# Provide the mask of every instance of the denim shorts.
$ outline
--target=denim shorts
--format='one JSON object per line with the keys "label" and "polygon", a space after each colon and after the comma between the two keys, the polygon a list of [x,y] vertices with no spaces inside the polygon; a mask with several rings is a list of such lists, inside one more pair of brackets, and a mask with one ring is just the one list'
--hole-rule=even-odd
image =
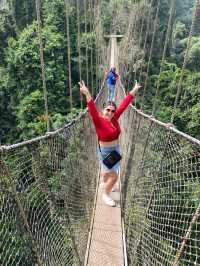
{"label": "denim shorts", "polygon": [[101,151],[100,151],[98,146],[97,151],[100,161],[101,161],[101,170],[103,170],[105,172],[117,172],[119,171],[120,163],[121,162],[117,162],[110,170],[103,162],[104,158],[112,151],[115,150],[120,153],[119,146],[120,145],[115,145],[117,146],[107,147],[101,147]]}

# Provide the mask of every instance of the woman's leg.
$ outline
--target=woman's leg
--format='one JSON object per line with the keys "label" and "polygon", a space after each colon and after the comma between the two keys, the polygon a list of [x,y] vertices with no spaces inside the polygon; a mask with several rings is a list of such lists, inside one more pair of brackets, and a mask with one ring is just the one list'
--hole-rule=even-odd
{"label": "woman's leg", "polygon": [[112,85],[110,89],[110,100],[113,101],[115,100],[115,85]]}
{"label": "woman's leg", "polygon": [[106,183],[109,177],[109,173],[103,172],[102,171],[103,182]]}
{"label": "woman's leg", "polygon": [[116,206],[116,203],[115,202],[109,195],[112,189],[112,188],[117,180],[117,176],[118,177],[116,172],[111,172],[109,173],[105,173],[104,178],[105,181],[106,179],[105,187],[105,191],[102,195],[102,198],[105,204],[112,207]]}
{"label": "woman's leg", "polygon": [[113,171],[114,172],[106,173],[106,175],[104,181],[106,178],[105,189],[105,193],[108,194],[110,193],[112,189],[118,178],[118,177],[117,173]]}
{"label": "woman's leg", "polygon": [[110,101],[111,97],[111,85],[108,84],[108,96],[107,101]]}

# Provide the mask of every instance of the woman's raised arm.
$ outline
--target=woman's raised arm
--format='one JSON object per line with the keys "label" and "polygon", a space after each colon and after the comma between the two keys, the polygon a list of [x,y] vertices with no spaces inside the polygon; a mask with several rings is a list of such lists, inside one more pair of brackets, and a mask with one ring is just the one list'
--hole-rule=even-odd
{"label": "woman's raised arm", "polygon": [[142,87],[139,83],[136,82],[133,88],[129,93],[132,94],[133,97],[137,91]]}
{"label": "woman's raised arm", "polygon": [[80,82],[79,81],[80,91],[83,95],[85,95],[89,112],[91,116],[95,126],[99,126],[100,122],[100,117],[95,105],[95,104],[93,100],[89,90],[86,86],[84,82],[84,81]]}
{"label": "woman's raised arm", "polygon": [[80,82],[78,83],[80,87],[80,91],[84,96],[85,94],[87,102],[89,102],[92,98],[92,97],[89,90],[86,86],[83,80],[82,82]]}
{"label": "woman's raised arm", "polygon": [[115,113],[115,117],[118,119],[120,116],[125,110],[131,102],[133,99],[135,95],[135,94],[138,90],[138,89],[142,87],[139,83],[136,82],[133,88],[129,93],[123,100],[120,104],[118,108],[117,108]]}

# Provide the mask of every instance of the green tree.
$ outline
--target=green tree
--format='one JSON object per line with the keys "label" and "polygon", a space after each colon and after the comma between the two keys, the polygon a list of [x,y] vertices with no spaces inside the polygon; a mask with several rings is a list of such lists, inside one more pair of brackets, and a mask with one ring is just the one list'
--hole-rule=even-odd
{"label": "green tree", "polygon": [[[13,91],[17,95],[16,104],[20,101],[20,99],[29,94],[37,88],[41,88],[41,92],[42,90],[41,71],[39,53],[39,47],[36,29],[36,25],[35,23],[23,30],[18,40],[12,39],[9,40],[9,45],[7,53],[7,60],[10,71],[10,76],[13,86]],[[45,71],[47,84],[48,96],[48,100],[50,112],[55,112],[59,111],[62,113],[66,113],[68,106],[65,89],[65,75],[63,57],[63,46],[64,40],[61,34],[54,31],[54,27],[45,27],[43,31],[44,45],[45,65]]]}
{"label": "green tree", "polygon": [[19,31],[23,30],[26,26],[30,25],[36,17],[35,2],[35,0],[11,0],[9,1],[10,11],[16,22],[17,27]]}
{"label": "green tree", "polygon": [[46,127],[46,118],[44,114],[43,100],[43,96],[41,92],[39,90],[35,90],[35,91],[24,97],[17,108],[17,114],[16,114],[18,122],[18,127],[21,131],[21,136],[26,139],[28,138],[32,138],[34,136],[40,135],[45,133]]}
{"label": "green tree", "polygon": [[16,35],[14,18],[11,15],[7,10],[0,10],[0,66],[6,65],[5,64],[5,49],[8,45],[8,38],[12,36],[13,37],[17,36]]}
{"label": "green tree", "polygon": [[9,74],[5,68],[1,67],[0,68],[0,78],[1,76],[0,83],[0,126],[1,124],[0,131],[0,141],[2,144],[8,142],[8,143],[13,142],[14,139],[17,140],[18,133],[16,129],[16,120],[15,111],[13,103],[14,101],[14,97],[15,97],[9,89]]}

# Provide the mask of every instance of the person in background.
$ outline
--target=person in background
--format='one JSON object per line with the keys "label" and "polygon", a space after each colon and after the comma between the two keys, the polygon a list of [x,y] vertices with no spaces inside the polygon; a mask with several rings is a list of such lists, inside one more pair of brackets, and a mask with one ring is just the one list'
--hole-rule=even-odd
{"label": "person in background", "polygon": [[80,91],[83,95],[85,95],[90,115],[94,124],[99,144],[99,148],[97,150],[98,154],[100,158],[101,168],[101,174],[103,178],[104,183],[104,187],[103,200],[105,204],[111,206],[115,207],[115,202],[110,196],[111,191],[118,178],[118,174],[120,163],[116,163],[110,170],[104,165],[103,160],[110,152],[114,150],[119,153],[119,136],[121,132],[120,126],[118,120],[121,115],[132,101],[136,93],[141,86],[137,82],[134,86],[127,96],[126,96],[118,107],[116,105],[113,101],[108,101],[105,106],[101,113],[101,115],[97,110],[95,104],[91,96],[89,89],[86,87],[84,81],[80,82],[79,81]]}
{"label": "person in background", "polygon": [[106,74],[106,80],[108,88],[108,99],[106,100],[110,101],[114,101],[115,97],[115,88],[117,80],[119,80],[119,76],[116,72],[116,68],[115,67],[111,67],[110,71]]}

